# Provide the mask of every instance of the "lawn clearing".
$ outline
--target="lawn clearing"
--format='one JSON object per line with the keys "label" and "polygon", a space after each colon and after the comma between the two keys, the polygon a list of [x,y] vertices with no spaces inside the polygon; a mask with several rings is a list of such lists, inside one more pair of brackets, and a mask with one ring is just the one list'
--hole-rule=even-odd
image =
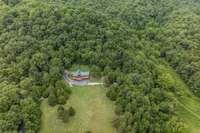
{"label": "lawn clearing", "polygon": [[72,94],[70,98],[65,106],[67,109],[70,105],[71,106],[76,109],[76,115],[70,119],[70,121],[66,124],[61,121],[57,118],[57,107],[51,107],[47,104],[47,100],[46,100],[42,103],[41,108],[43,112],[41,133],[83,133],[88,130],[92,131],[92,133],[115,133],[115,130],[112,126],[112,121],[115,116],[114,113],[114,106],[110,100],[106,97],[105,93],[106,91],[104,87],[98,86],[86,86],[84,87],[73,87],[72,90]]}

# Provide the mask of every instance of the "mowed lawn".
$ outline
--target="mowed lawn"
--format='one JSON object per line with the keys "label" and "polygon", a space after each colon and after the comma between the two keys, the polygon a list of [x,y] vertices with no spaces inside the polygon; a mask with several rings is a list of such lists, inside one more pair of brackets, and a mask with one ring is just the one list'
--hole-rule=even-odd
{"label": "mowed lawn", "polygon": [[114,106],[112,102],[106,97],[106,91],[104,87],[96,86],[86,86],[84,87],[73,87],[72,90],[72,94],[67,102],[68,103],[64,106],[67,108],[71,105],[76,111],[76,115],[70,119],[68,123],[64,123],[60,120],[57,117],[57,106],[55,107],[51,107],[47,104],[47,100],[44,100],[41,106],[42,112],[43,110],[42,122],[41,133],[84,133],[84,132],[89,130],[93,133],[115,133],[115,129],[112,126],[112,121],[115,117],[114,112]]}

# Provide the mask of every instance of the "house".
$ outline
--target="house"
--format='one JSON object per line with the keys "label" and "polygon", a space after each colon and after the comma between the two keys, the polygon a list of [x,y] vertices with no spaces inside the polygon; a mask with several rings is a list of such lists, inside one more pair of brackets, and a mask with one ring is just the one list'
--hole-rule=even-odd
{"label": "house", "polygon": [[89,72],[83,72],[79,70],[75,71],[77,72],[72,72],[71,74],[72,80],[80,81],[85,80],[89,80],[89,75],[90,77]]}
{"label": "house", "polygon": [[89,71],[85,71],[85,72],[80,70],[76,70],[78,71],[72,72],[65,71],[64,74],[64,79],[67,80],[68,80],[69,84],[72,85],[78,85],[82,86],[84,85],[88,85],[90,79],[90,75]]}

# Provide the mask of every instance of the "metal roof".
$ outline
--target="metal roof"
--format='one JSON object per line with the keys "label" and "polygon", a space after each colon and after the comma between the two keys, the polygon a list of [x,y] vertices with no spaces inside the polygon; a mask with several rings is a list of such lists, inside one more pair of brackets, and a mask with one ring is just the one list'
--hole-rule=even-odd
{"label": "metal roof", "polygon": [[84,71],[84,72],[78,69],[77,71],[73,72],[71,72],[72,76],[89,76],[89,71]]}

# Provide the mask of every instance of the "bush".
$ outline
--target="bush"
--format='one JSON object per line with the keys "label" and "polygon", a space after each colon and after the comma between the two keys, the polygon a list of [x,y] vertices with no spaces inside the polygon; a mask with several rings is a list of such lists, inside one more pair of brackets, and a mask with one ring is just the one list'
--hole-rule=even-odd
{"label": "bush", "polygon": [[72,116],[76,115],[75,114],[75,111],[73,107],[70,107],[68,111],[69,111],[69,115]]}
{"label": "bush", "polygon": [[58,113],[58,117],[61,118],[63,117],[64,111],[65,110],[63,106],[59,105],[61,106],[58,106],[57,113]]}
{"label": "bush", "polygon": [[68,110],[64,110],[62,119],[64,123],[67,123],[68,122],[70,117],[69,112]]}
{"label": "bush", "polygon": [[59,117],[62,121],[66,123],[67,122],[68,122],[70,117],[75,115],[75,111],[71,106],[70,108],[66,110],[61,104],[60,107],[59,105],[57,111],[58,115],[58,119]]}
{"label": "bush", "polygon": [[55,106],[57,103],[57,99],[54,93],[51,93],[48,98],[48,104],[51,106]]}
{"label": "bush", "polygon": [[63,96],[59,96],[58,99],[58,103],[64,105],[65,104],[67,99]]}
{"label": "bush", "polygon": [[86,131],[84,132],[86,133],[93,133],[89,130],[88,130]]}

